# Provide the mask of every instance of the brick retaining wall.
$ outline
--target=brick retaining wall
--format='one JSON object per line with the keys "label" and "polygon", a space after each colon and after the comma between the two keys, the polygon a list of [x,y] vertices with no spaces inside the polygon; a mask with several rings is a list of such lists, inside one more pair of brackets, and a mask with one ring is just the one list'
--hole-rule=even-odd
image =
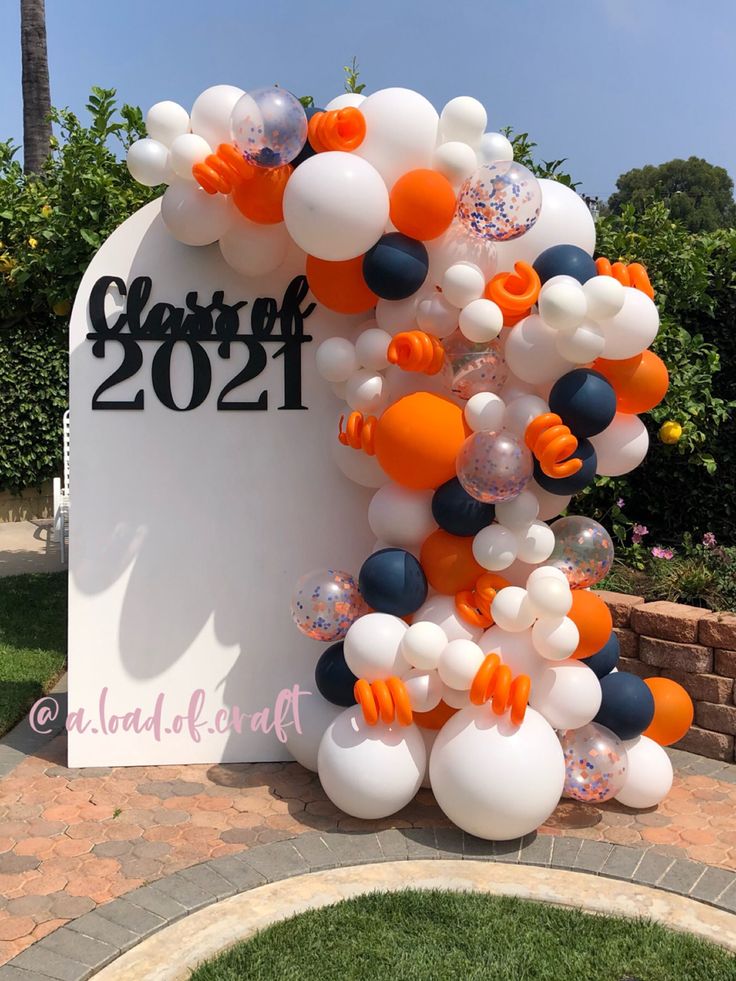
{"label": "brick retaining wall", "polygon": [[731,762],[735,760],[736,714],[736,614],[715,613],[698,608],[664,601],[645,602],[643,597],[600,591],[612,613],[614,628],[620,642],[620,668],[643,677],[662,676],[678,682],[689,692],[695,707],[694,725],[676,747],[710,758]]}

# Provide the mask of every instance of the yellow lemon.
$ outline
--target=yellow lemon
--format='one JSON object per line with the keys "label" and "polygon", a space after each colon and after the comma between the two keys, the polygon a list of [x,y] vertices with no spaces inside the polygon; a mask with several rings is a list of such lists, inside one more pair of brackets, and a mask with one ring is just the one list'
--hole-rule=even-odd
{"label": "yellow lemon", "polygon": [[52,307],[53,313],[58,316],[67,316],[71,310],[71,301],[67,299],[65,300],[55,302]]}
{"label": "yellow lemon", "polygon": [[678,442],[682,435],[682,425],[675,421],[669,420],[662,424],[659,430],[659,437],[662,442],[666,444],[674,444]]}

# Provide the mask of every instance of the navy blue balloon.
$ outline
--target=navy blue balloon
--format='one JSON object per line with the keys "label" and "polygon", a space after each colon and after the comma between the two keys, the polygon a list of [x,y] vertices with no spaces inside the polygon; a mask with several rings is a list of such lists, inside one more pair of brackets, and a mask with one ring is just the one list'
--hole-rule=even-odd
{"label": "navy blue balloon", "polygon": [[365,255],[363,261],[363,276],[368,287],[379,297],[389,300],[400,300],[413,295],[423,284],[427,275],[429,262],[427,250],[422,242],[397,232],[393,232],[384,235]]}
{"label": "navy blue balloon", "polygon": [[550,391],[549,400],[550,411],[559,415],[576,437],[589,437],[602,432],[612,421],[616,412],[616,394],[610,382],[596,371],[586,368],[577,368],[560,377],[555,383]]}
{"label": "navy blue balloon", "polygon": [[595,263],[591,256],[582,249],[576,246],[567,244],[560,244],[547,249],[538,256],[533,266],[543,284],[553,277],[560,275],[568,275],[578,280],[582,284],[598,274]]}
{"label": "navy blue balloon", "polygon": [[[299,153],[289,164],[293,167],[297,167],[307,159],[316,154],[316,152],[307,138],[306,142]],[[319,112],[325,112],[322,108],[310,107],[305,109],[305,114],[308,122],[312,116]]]}
{"label": "navy blue balloon", "polygon": [[453,478],[436,489],[432,501],[432,514],[440,528],[453,535],[461,537],[473,536],[493,522],[495,515],[495,508],[493,504],[479,501],[469,495],[457,478]]}
{"label": "navy blue balloon", "polygon": [[346,664],[343,647],[343,642],[338,642],[326,649],[320,657],[315,668],[315,680],[318,690],[325,699],[333,704],[346,707],[356,704],[353,688],[357,679]]}
{"label": "navy blue balloon", "polygon": [[607,642],[599,651],[587,658],[581,659],[584,664],[591,668],[599,679],[601,679],[608,675],[618,664],[620,650],[618,636],[613,631]]}
{"label": "navy blue balloon", "polygon": [[651,723],[654,715],[655,705],[652,693],[643,680],[637,676],[627,672],[615,672],[602,678],[600,682],[603,696],[600,710],[593,721],[607,727],[623,740],[632,739],[642,734]]}
{"label": "navy blue balloon", "polygon": [[411,553],[399,548],[385,548],[374,553],[363,563],[359,575],[359,589],[367,604],[376,611],[403,617],[415,612],[426,600],[428,588],[427,580],[420,563]]}
{"label": "navy blue balloon", "polygon": [[548,492],[562,496],[572,495],[582,490],[594,480],[597,466],[597,457],[591,442],[581,437],[578,441],[578,447],[572,457],[582,460],[583,465],[578,472],[569,477],[561,478],[551,478],[543,472],[538,461],[534,459],[534,478],[537,483]]}

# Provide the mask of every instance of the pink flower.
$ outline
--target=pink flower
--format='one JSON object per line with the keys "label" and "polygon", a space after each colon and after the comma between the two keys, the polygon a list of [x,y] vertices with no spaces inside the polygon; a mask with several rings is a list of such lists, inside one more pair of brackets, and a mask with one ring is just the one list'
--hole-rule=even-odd
{"label": "pink flower", "polygon": [[651,550],[652,555],[657,558],[668,560],[672,559],[674,556],[674,550],[670,548],[663,548],[659,546],[654,546]]}
{"label": "pink flower", "polygon": [[632,541],[635,543],[640,543],[645,536],[649,534],[649,531],[647,527],[640,524],[634,524],[633,528],[632,537]]}
{"label": "pink flower", "polygon": [[616,502],[617,507],[622,508],[625,506],[625,500],[622,498],[618,498]]}
{"label": "pink flower", "polygon": [[716,546],[716,538],[713,532],[708,532],[703,535],[702,543],[706,548],[711,549]]}

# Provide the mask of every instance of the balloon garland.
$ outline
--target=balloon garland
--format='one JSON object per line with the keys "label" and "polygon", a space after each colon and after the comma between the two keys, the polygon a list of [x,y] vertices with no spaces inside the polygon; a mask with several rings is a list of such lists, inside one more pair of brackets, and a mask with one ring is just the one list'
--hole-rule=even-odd
{"label": "balloon garland", "polygon": [[528,834],[549,817],[562,795],[585,801],[617,800],[632,807],[650,807],[667,795],[672,767],[662,747],[680,739],[692,721],[692,702],[680,686],[665,679],[646,680],[617,669],[618,643],[606,604],[592,590],[614,561],[612,540],[600,523],[568,511],[572,497],[600,476],[623,475],[643,462],[649,438],[639,415],[659,404],[668,387],[667,368],[651,349],[660,321],[645,268],[594,258],[595,228],[587,207],[571,188],[536,177],[516,160],[506,136],[486,131],[487,111],[472,97],[454,98],[438,113],[419,93],[400,88],[340,96],[322,109],[305,109],[289,91],[217,85],[198,96],[190,113],[173,102],[157,103],[146,116],[149,137],[131,145],[127,163],[135,179],[149,186],[167,183],[161,217],[175,239],[195,247],[218,242],[224,260],[243,276],[260,276],[280,267],[290,247],[303,250],[310,291],[323,306],[342,315],[365,314],[359,331],[325,340],[316,351],[316,369],[346,405],[335,440],[335,459],[346,477],[376,489],[367,516],[378,543],[359,571],[310,571],[296,584],[290,612],[299,631],[327,646],[316,663],[316,694],[306,702],[288,746],[299,761],[315,770],[335,805],[359,818],[383,818],[404,807],[427,780],[446,815],[468,832],[493,840]]}

